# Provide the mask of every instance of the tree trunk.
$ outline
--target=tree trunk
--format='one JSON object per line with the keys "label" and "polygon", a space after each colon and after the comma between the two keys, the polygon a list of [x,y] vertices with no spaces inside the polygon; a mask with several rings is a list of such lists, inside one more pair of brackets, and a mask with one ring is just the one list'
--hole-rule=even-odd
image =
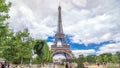
{"label": "tree trunk", "polygon": [[22,68],[23,62],[23,57],[21,57],[21,61],[20,68]]}

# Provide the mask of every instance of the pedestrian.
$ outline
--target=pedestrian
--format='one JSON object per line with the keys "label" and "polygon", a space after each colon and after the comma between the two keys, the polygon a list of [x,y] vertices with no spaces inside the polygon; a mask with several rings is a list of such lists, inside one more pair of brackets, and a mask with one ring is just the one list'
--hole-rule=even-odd
{"label": "pedestrian", "polygon": [[83,63],[85,68],[88,68],[89,63],[87,61]]}
{"label": "pedestrian", "polygon": [[104,68],[106,68],[106,66],[107,62],[104,62]]}
{"label": "pedestrian", "polygon": [[9,63],[7,66],[7,68],[12,68],[11,64]]}
{"label": "pedestrian", "polygon": [[70,61],[69,65],[69,68],[72,68],[72,63]]}
{"label": "pedestrian", "polygon": [[65,65],[65,68],[69,68],[68,63],[68,61]]}
{"label": "pedestrian", "polygon": [[100,64],[98,61],[97,64],[98,68]]}
{"label": "pedestrian", "polygon": [[5,68],[5,64],[3,63],[2,62],[2,67],[0,68]]}
{"label": "pedestrian", "polygon": [[106,63],[104,62],[103,61],[102,66],[104,68],[106,68]]}
{"label": "pedestrian", "polygon": [[0,68],[2,68],[2,63],[0,63]]}

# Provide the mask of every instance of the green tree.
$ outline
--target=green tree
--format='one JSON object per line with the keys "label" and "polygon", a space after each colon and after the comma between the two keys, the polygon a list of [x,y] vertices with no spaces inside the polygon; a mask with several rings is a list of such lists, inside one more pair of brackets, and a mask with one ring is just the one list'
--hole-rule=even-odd
{"label": "green tree", "polygon": [[118,57],[119,68],[120,68],[120,51],[119,51],[117,52],[116,53],[116,54]]}
{"label": "green tree", "polygon": [[83,64],[85,60],[85,57],[83,55],[79,55],[79,58],[77,60],[77,65],[78,63],[77,68],[85,68]]}
{"label": "green tree", "polygon": [[24,63],[28,63],[29,60],[33,49],[34,41],[29,35],[28,30],[26,29],[22,31],[19,31],[15,34],[13,31],[10,36],[10,37],[7,38],[7,42],[8,40],[6,47],[3,52],[4,56],[8,61],[12,62],[21,63],[21,65],[24,61]]}
{"label": "green tree", "polygon": [[38,59],[40,63],[47,63],[52,61],[51,53],[47,44],[45,40],[38,40],[37,39],[36,44],[34,47],[35,52],[37,55],[37,59]]}
{"label": "green tree", "polygon": [[9,10],[10,5],[11,7],[11,3],[6,4],[6,0],[0,0],[0,24],[3,24],[4,21],[9,18],[8,12]]}
{"label": "green tree", "polygon": [[11,7],[11,3],[6,4],[5,1],[6,0],[0,0],[0,57],[3,57],[3,51],[5,47],[7,38],[8,35],[9,37],[9,33],[8,24],[5,23],[5,20],[9,18],[8,12],[9,10],[10,5]]}
{"label": "green tree", "polygon": [[113,54],[112,57],[112,61],[113,63],[117,63],[118,61],[119,60],[117,55],[115,54]]}
{"label": "green tree", "polygon": [[16,40],[17,44],[17,48],[20,48],[16,50],[18,50],[18,59],[22,60],[21,61],[21,65],[24,61],[25,63],[25,60],[29,60],[30,57],[32,52],[33,46],[33,39],[29,36],[28,29],[26,29],[22,32],[20,31],[16,34],[17,42]]}
{"label": "green tree", "polygon": [[87,61],[93,63],[97,62],[96,61],[96,55],[88,55],[87,57]]}
{"label": "green tree", "polygon": [[102,61],[109,62],[113,61],[111,60],[112,58],[112,54],[110,53],[104,53],[100,55],[102,59]]}
{"label": "green tree", "polygon": [[4,45],[3,56],[6,60],[11,61],[14,59],[15,53],[13,52],[17,52],[15,50],[15,46],[17,45],[14,44],[16,40],[13,35],[13,32],[11,32],[11,35],[10,33],[8,37],[7,35],[6,45]]}
{"label": "green tree", "polygon": [[96,57],[96,62],[103,62],[103,60],[102,55],[101,57],[100,55]]}

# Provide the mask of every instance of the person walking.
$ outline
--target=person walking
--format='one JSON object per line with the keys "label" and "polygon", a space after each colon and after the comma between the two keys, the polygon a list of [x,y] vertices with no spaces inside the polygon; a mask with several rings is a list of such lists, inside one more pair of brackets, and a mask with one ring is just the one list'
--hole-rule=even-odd
{"label": "person walking", "polygon": [[65,68],[69,68],[68,63],[69,62],[66,62],[65,67]]}
{"label": "person walking", "polygon": [[0,63],[0,68],[2,68],[2,63]]}
{"label": "person walking", "polygon": [[70,61],[69,65],[69,68],[72,68],[72,63]]}
{"label": "person walking", "polygon": [[108,63],[104,62],[103,61],[102,66],[104,68],[106,68],[106,64]]}
{"label": "person walking", "polygon": [[6,68],[6,62],[4,62],[3,61],[2,66],[1,68]]}
{"label": "person walking", "polygon": [[96,63],[99,68],[100,64],[100,63],[98,62]]}

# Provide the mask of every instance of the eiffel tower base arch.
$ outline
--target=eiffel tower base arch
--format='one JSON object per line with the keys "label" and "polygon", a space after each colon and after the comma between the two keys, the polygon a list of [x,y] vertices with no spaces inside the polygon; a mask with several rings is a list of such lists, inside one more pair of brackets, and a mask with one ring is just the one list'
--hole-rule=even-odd
{"label": "eiffel tower base arch", "polygon": [[69,59],[73,59],[74,57],[74,56],[70,50],[69,48],[61,47],[56,47],[54,48],[53,46],[51,50],[52,54],[51,53],[52,57],[58,54],[60,54],[64,55],[67,60]]}

